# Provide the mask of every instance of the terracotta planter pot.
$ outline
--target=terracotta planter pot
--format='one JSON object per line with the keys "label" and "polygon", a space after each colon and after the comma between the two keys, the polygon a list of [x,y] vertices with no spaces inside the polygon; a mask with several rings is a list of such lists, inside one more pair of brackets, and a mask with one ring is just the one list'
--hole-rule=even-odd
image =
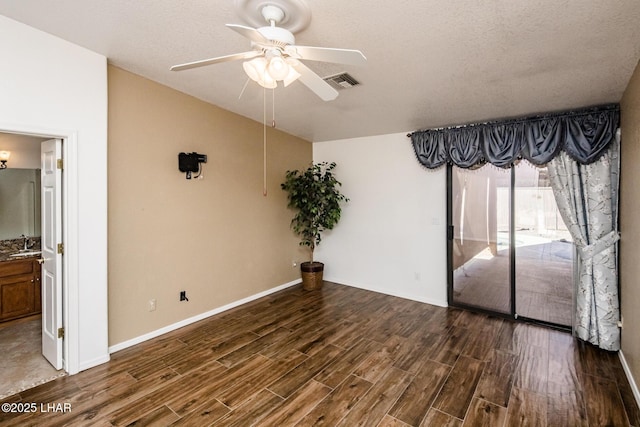
{"label": "terracotta planter pot", "polygon": [[320,262],[302,262],[301,265],[301,271],[303,287],[306,290],[317,290],[322,288],[323,282],[323,276],[324,264]]}

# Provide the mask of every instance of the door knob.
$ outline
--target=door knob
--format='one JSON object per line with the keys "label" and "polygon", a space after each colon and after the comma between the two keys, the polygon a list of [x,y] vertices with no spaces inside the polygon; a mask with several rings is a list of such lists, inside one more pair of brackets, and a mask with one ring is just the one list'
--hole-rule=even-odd
{"label": "door knob", "polygon": [[45,261],[45,259],[44,258],[41,258],[37,259],[37,261],[40,265],[44,263]]}

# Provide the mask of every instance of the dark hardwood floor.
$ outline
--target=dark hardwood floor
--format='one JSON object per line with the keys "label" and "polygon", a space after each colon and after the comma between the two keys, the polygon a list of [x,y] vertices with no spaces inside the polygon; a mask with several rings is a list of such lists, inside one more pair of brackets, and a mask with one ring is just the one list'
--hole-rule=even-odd
{"label": "dark hardwood floor", "polygon": [[[296,286],[112,355],[112,361],[70,377],[62,378],[7,398],[3,402],[37,403],[36,413],[16,414],[0,413],[0,424],[8,426],[102,425],[275,426],[301,425],[380,426],[640,426],[640,414],[617,356],[580,342],[566,333],[455,309],[437,307],[327,282],[321,291],[307,292]],[[70,411],[57,411],[50,404],[70,405]]]}

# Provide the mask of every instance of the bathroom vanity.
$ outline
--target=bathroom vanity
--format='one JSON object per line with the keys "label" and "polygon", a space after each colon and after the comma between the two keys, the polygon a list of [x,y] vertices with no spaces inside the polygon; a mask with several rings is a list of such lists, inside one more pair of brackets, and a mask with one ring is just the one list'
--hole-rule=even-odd
{"label": "bathroom vanity", "polygon": [[4,261],[0,261],[0,322],[14,319],[40,313],[41,311],[41,268],[36,255],[29,257],[21,257],[18,259],[9,259]]}

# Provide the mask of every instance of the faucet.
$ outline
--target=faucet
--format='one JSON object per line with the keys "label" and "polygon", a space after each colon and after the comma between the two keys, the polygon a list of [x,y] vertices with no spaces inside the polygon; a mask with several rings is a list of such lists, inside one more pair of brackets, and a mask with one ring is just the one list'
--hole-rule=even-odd
{"label": "faucet", "polygon": [[28,250],[29,249],[28,244],[28,237],[26,237],[23,233],[20,237],[24,239],[23,250],[24,251]]}

